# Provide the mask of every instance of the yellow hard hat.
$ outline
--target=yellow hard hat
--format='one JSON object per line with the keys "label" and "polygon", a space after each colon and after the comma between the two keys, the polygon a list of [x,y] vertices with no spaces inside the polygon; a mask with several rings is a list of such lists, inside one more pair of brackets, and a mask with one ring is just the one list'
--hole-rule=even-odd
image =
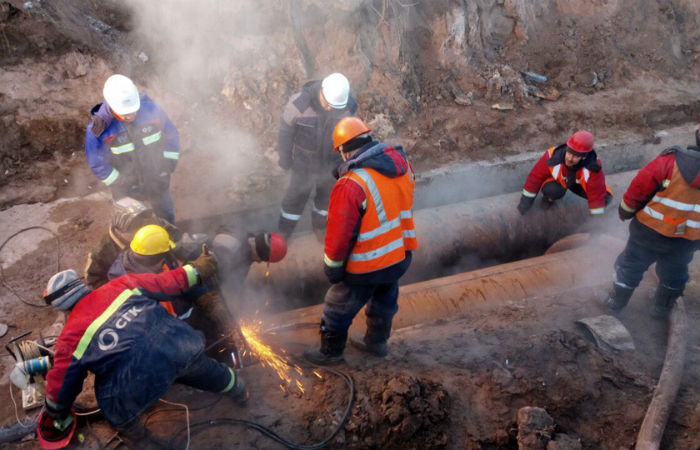
{"label": "yellow hard hat", "polygon": [[161,226],[151,224],[141,227],[136,233],[130,244],[130,249],[137,254],[146,256],[164,253],[171,249],[175,248],[175,244],[170,240],[168,232]]}

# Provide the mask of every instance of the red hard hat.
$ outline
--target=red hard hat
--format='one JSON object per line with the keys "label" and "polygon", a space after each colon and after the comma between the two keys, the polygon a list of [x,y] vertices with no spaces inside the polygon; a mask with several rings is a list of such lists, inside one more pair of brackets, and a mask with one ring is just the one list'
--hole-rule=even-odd
{"label": "red hard hat", "polygon": [[571,136],[567,142],[567,146],[572,150],[578,153],[587,153],[593,150],[594,140],[593,134],[584,130],[580,130],[582,131],[578,131]]}
{"label": "red hard hat", "polygon": [[74,417],[69,429],[62,431],[57,430],[53,425],[53,418],[47,414],[46,410],[42,410],[38,419],[36,431],[41,448],[45,450],[55,450],[67,447],[71,440],[76,429],[77,423],[77,419],[74,411],[72,409],[70,414]]}
{"label": "red hard hat", "polygon": [[287,243],[285,238],[281,235],[277,233],[270,233],[270,247],[269,262],[275,263],[281,261],[285,256],[287,252]]}

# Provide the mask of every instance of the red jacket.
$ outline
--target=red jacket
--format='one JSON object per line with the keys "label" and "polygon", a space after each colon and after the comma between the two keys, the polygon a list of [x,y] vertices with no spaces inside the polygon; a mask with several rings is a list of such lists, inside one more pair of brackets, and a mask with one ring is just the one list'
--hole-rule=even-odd
{"label": "red jacket", "polygon": [[[601,213],[606,204],[607,188],[601,162],[592,151],[578,166],[574,176],[578,180],[585,179],[585,190],[591,212]],[[559,166],[559,177],[565,180],[569,177],[569,170],[563,161],[563,156],[566,150],[566,145],[564,144],[553,149],[550,156],[550,149],[544,152],[543,156],[538,160],[529,174],[524,185],[523,194],[528,197],[535,197],[545,182],[554,181],[552,169]]]}
{"label": "red jacket", "polygon": [[[57,410],[69,408],[82,388],[83,381],[89,370],[96,374],[96,389],[101,377],[107,377],[118,368],[114,364],[123,364],[122,358],[129,357],[131,349],[141,344],[154,323],[162,321],[165,315],[176,324],[180,321],[168,315],[158,303],[158,294],[179,294],[198,283],[198,277],[194,269],[189,265],[159,274],[130,274],[115,279],[90,293],[78,302],[69,314],[66,324],[57,340],[53,366],[47,374],[46,400],[49,406]],[[165,379],[169,374],[163,373]]]}

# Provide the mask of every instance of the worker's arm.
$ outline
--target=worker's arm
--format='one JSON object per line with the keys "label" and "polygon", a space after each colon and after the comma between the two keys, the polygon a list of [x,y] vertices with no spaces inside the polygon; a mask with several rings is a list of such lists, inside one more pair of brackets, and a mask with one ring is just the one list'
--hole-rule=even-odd
{"label": "worker's arm", "polygon": [[52,367],[47,374],[46,397],[45,401],[47,410],[54,416],[60,416],[68,414],[75,399],[82,389],[83,382],[87,375],[87,371],[83,366],[79,358],[74,355],[83,333],[72,330],[68,324],[59,337],[56,344]]}
{"label": "worker's arm", "polygon": [[163,156],[169,164],[168,165],[170,174],[175,171],[179,159],[180,151],[180,142],[178,130],[163,109],[154,104],[160,121],[162,125],[163,138],[165,141]]}
{"label": "worker's arm", "polygon": [[633,214],[642,209],[658,190],[665,189],[665,180],[670,180],[673,170],[675,160],[673,154],[662,154],[653,160],[641,169],[633,179],[623,197],[620,207],[621,211]]}
{"label": "worker's arm", "polygon": [[118,180],[120,175],[118,170],[111,165],[111,153],[107,145],[92,133],[92,122],[88,127],[85,140],[85,148],[86,158],[89,166],[94,175],[107,186],[111,186]]}
{"label": "worker's arm", "polygon": [[109,235],[104,235],[96,248],[89,253],[85,269],[85,279],[87,286],[94,290],[104,284],[108,281],[107,274],[111,266],[119,255],[120,250]]}
{"label": "worker's arm", "polygon": [[200,283],[200,277],[195,269],[190,263],[176,269],[155,274],[148,273],[136,274],[127,274],[117,279],[128,289],[142,288],[155,293],[162,293],[170,295],[179,294]]}
{"label": "worker's arm", "polygon": [[[607,195],[605,176],[602,167],[598,172],[590,171],[590,175],[587,184],[587,192],[589,211],[590,215],[601,215],[605,212],[606,200],[606,193]],[[601,162],[597,161],[598,166],[601,167]]]}
{"label": "worker's arm", "polygon": [[292,163],[292,153],[294,138],[294,123],[296,118],[300,113],[294,103],[299,94],[294,94],[290,99],[286,106],[280,119],[280,124],[278,138],[279,166],[286,170],[290,168]]}
{"label": "worker's arm", "polygon": [[356,239],[361,221],[361,217],[366,207],[366,194],[360,185],[349,177],[343,177],[337,182],[332,191],[328,211],[328,219],[324,251],[324,270],[331,283],[336,283],[342,280],[346,260]]}
{"label": "worker's arm", "polygon": [[546,162],[549,157],[549,153],[545,151],[544,155],[539,159],[531,170],[526,180],[517,209],[522,216],[530,209],[542,185],[547,178],[551,177],[551,174],[547,166]]}

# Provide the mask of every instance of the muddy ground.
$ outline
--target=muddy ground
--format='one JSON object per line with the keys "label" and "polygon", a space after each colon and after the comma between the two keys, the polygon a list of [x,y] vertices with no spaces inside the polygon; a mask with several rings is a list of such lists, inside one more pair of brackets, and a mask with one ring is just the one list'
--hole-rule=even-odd
{"label": "muddy ground", "polygon": [[[379,449],[383,448],[518,449],[516,415],[521,406],[543,407],[553,420],[552,440],[580,446],[551,448],[632,448],[664,358],[667,324],[651,319],[646,311],[654,280],[646,279],[620,318],[632,335],[636,350],[622,352],[596,346],[586,331],[574,323],[577,319],[607,313],[595,300],[608,285],[602,281],[598,289],[571,289],[558,295],[533,297],[505,303],[478,303],[466,314],[395,331],[390,342],[390,354],[386,359],[370,358],[349,347],[346,354],[348,363],[337,368],[353,377],[355,393],[349,424],[330,444],[331,448]],[[223,422],[204,427],[198,423],[217,418],[250,420],[267,426],[283,437],[298,443],[320,442],[332,432],[345,412],[349,388],[338,375],[321,369],[319,379],[308,365],[301,363],[304,374],[297,377],[306,391],[302,393],[290,385],[284,393],[279,378],[270,368],[253,365],[242,370],[251,394],[251,403],[243,410],[227,399],[179,386],[172,388],[164,400],[189,405],[192,428],[191,448],[214,449],[237,448],[285,448],[256,431]],[[691,324],[686,368],[661,448],[700,449],[700,375],[700,349],[698,329]],[[55,260],[48,250],[53,242],[46,239],[40,249],[25,256],[5,271],[6,279],[26,298],[36,302],[40,293],[36,285]],[[173,439],[174,448],[186,448],[185,413],[181,407],[159,403],[142,417],[162,440]],[[98,234],[100,213],[94,201],[82,201],[70,206],[82,208],[83,226],[71,220],[57,227],[62,246],[77,250],[64,253],[62,264],[70,265],[74,255],[91,243],[74,238],[76,226]],[[44,309],[35,309],[3,295],[3,314],[15,327],[10,334],[48,327],[56,315]],[[79,429],[86,441],[70,448],[100,448],[114,433],[103,421],[92,420]],[[700,320],[700,265],[695,260],[686,295],[689,324]],[[6,388],[0,391],[2,426],[10,426],[16,421]],[[309,342],[286,342],[285,351],[297,356]],[[61,204],[50,215],[51,222],[67,219]],[[6,447],[24,449],[36,448],[35,440]],[[9,358],[1,358],[7,374]],[[601,259],[608,264],[610,256]]]}
{"label": "muddy ground", "polygon": [[[467,161],[490,160],[559,143],[579,127],[592,130],[600,142],[648,139],[667,127],[697,123],[700,113],[700,13],[695,0],[647,1],[505,0],[399,2],[394,0],[192,2],[38,1],[0,0],[0,242],[24,227],[42,225],[57,233],[61,250],[58,264],[55,242],[45,230],[30,230],[9,242],[0,255],[6,285],[0,288],[0,321],[13,325],[0,344],[23,331],[47,329],[57,317],[47,310],[23,304],[12,291],[31,303],[38,303],[43,286],[56,267],[82,269],[86,255],[106,229],[110,214],[109,197],[86,166],[82,141],[92,105],[99,101],[103,80],[113,72],[126,73],[166,109],[180,130],[183,146],[173,185],[177,216],[191,218],[229,210],[278,204],[288,178],[276,163],[275,142],[280,111],[289,96],[304,82],[340,70],[349,76],[363,116],[379,137],[404,145],[418,173]],[[387,360],[368,359],[349,349],[346,370],[355,381],[355,403],[349,423],[331,446],[363,449],[396,448],[517,449],[516,413],[522,406],[542,406],[554,420],[554,441],[579,442],[583,449],[632,447],[662,363],[667,326],[648,317],[644,301],[652,286],[645,283],[621,318],[637,344],[636,352],[618,353],[596,347],[574,320],[601,312],[590,293],[579,290],[512,303],[480,306],[464,316],[395,332]],[[258,421],[295,442],[320,442],[341,419],[348,389],[337,376],[323,371],[321,380],[306,369],[302,378],[306,393],[283,393],[277,377],[266,367],[252,366],[243,370],[254,401],[243,411],[227,400],[179,387],[168,393],[167,400],[189,404],[192,423],[218,416]],[[683,383],[661,448],[700,449],[700,350],[697,326],[692,329]],[[254,431],[236,427],[195,428],[191,448],[283,448]],[[161,438],[184,426],[184,412],[160,403],[146,419]],[[0,426],[16,423],[7,380],[12,360],[3,355],[0,383]],[[690,323],[700,320],[700,264],[695,259],[687,295]],[[100,421],[82,429],[86,448],[99,448],[112,434]],[[543,84],[521,74],[527,70],[548,76]],[[36,449],[36,440],[6,447]],[[184,434],[178,434],[176,448],[184,448]]]}

